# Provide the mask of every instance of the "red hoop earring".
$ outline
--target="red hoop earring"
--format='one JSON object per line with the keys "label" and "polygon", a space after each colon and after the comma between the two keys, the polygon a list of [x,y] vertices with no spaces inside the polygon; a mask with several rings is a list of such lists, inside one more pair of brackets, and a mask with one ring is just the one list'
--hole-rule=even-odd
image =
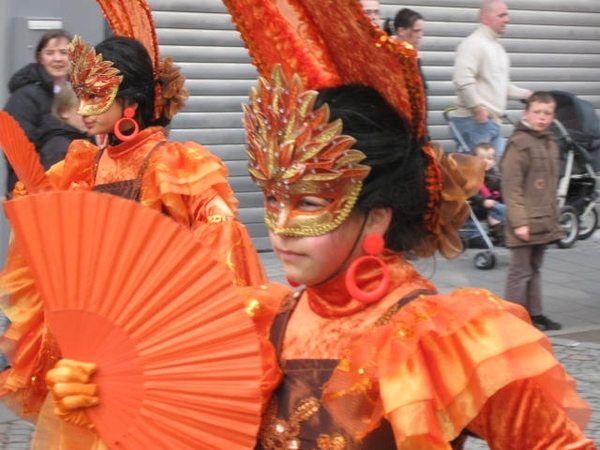
{"label": "red hoop earring", "polygon": [[[346,288],[351,296],[361,302],[368,304],[376,302],[384,296],[388,290],[390,282],[390,277],[389,270],[385,263],[379,258],[373,255],[380,253],[384,248],[384,240],[381,235],[373,234],[369,234],[363,239],[362,247],[368,255],[357,258],[349,267],[345,275],[345,282]],[[373,260],[377,262],[382,270],[382,277],[380,285],[374,291],[365,291],[360,289],[356,282],[356,272],[360,264],[368,260]]]}
{"label": "red hoop earring", "polygon": [[[124,109],[124,116],[117,121],[114,126],[114,133],[117,138],[122,141],[130,141],[134,139],[138,135],[139,131],[139,124],[134,120],[135,110],[133,107],[129,106]],[[133,125],[133,131],[128,135],[124,135],[121,131],[121,125],[125,122],[130,121]]]}

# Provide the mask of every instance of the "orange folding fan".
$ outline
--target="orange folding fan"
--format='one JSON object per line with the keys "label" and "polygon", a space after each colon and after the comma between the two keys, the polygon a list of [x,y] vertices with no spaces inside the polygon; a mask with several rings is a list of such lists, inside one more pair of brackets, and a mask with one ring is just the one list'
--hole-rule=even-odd
{"label": "orange folding fan", "polygon": [[63,357],[95,363],[99,368],[91,380],[99,386],[100,405],[89,410],[89,416],[106,445],[112,449],[223,449],[232,450],[253,448],[260,420],[260,357],[258,340],[226,266],[213,260],[208,249],[201,246],[188,231],[158,212],[119,197],[87,191],[56,191],[22,197],[5,203],[5,210],[33,274],[46,308],[48,325],[58,341]]}
{"label": "orange folding fan", "polygon": [[54,188],[46,174],[34,145],[26,136],[23,130],[17,121],[5,111],[0,111],[0,145],[17,176],[24,184],[29,193],[42,192]]}

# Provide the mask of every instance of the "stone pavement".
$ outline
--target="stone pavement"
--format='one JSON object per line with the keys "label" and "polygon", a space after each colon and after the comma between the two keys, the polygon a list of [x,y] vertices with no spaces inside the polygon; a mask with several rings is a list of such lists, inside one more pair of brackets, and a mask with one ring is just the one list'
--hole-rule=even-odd
{"label": "stone pavement", "polygon": [[[563,330],[548,332],[557,357],[577,381],[577,390],[593,409],[592,419],[586,431],[600,449],[600,230],[594,236],[584,241],[580,241],[571,249],[548,248],[542,270],[542,277],[545,314],[563,325]],[[459,287],[474,286],[486,288],[502,296],[504,291],[504,283],[510,257],[508,249],[496,248],[494,252],[497,262],[495,267],[489,270],[481,270],[474,267],[474,257],[483,250],[469,249],[452,261],[435,258],[414,263],[420,272],[434,281],[441,292],[447,292]],[[15,417],[0,406],[0,450],[28,450],[33,427],[28,423]],[[270,278],[274,281],[283,281],[283,275],[273,253],[261,254]],[[487,450],[488,446],[477,440],[470,440],[467,444],[467,450]]]}

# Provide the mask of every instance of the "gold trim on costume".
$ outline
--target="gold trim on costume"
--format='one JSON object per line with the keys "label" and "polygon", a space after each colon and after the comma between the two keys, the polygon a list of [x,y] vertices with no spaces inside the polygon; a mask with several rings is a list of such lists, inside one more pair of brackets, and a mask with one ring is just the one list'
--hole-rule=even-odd
{"label": "gold trim on costume", "polygon": [[71,84],[81,103],[77,114],[84,116],[95,115],[103,113],[111,107],[116,97],[122,78],[118,69],[114,67],[112,62],[103,60],[102,54],[96,54],[95,48],[83,42],[79,36],[75,36],[69,46],[69,71]]}
{"label": "gold trim on costume", "polygon": [[[247,132],[247,152],[249,156],[249,171],[253,180],[264,192],[267,199],[265,217],[266,225],[273,233],[294,236],[314,236],[328,233],[344,221],[353,208],[370,168],[359,163],[366,157],[361,151],[351,148],[355,141],[352,137],[341,134],[342,124],[340,120],[329,122],[329,108],[326,104],[314,111],[314,105],[318,92],[310,90],[305,92],[301,79],[296,75],[287,81],[280,66],[275,66],[270,79],[260,78],[258,88],[251,89],[249,105],[244,105],[244,119]],[[307,197],[316,197],[327,200],[327,205],[315,211],[305,211],[298,208],[300,201]]]}

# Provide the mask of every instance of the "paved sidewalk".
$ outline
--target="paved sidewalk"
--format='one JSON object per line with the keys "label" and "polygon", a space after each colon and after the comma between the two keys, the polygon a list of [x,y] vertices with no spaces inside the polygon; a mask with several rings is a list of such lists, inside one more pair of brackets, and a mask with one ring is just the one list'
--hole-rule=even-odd
{"label": "paved sidewalk", "polygon": [[[547,332],[553,343],[556,355],[577,382],[578,391],[595,411],[586,433],[600,446],[600,231],[586,241],[580,241],[571,249],[548,248],[542,271],[545,314],[563,325],[563,330]],[[483,250],[469,249],[453,261],[438,258],[415,262],[419,271],[433,280],[441,292],[447,292],[459,287],[470,286],[484,287],[502,296],[510,255],[506,248],[495,249],[496,267],[490,270],[480,270],[474,267],[473,260],[476,254]],[[33,428],[30,424],[15,417],[0,406],[0,450],[28,450]],[[283,274],[273,253],[262,253],[262,258],[272,281],[283,281]],[[489,448],[483,443],[472,439],[467,445],[467,450],[484,450]]]}

